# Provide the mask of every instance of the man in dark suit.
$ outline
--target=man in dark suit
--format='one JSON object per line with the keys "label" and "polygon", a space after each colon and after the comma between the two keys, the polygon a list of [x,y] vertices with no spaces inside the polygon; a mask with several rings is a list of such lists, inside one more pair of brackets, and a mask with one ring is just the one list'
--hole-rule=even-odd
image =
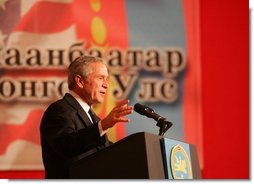
{"label": "man in dark suit", "polygon": [[81,56],[71,63],[68,69],[68,85],[70,92],[65,94],[63,98],[53,103],[48,107],[43,116],[40,127],[42,154],[42,156],[45,169],[45,178],[69,178],[69,166],[76,161],[97,151],[111,144],[110,143],[106,135],[107,129],[113,127],[116,123],[123,122],[130,122],[125,116],[133,112],[133,107],[128,105],[129,100],[124,100],[114,107],[107,117],[101,120],[92,112],[92,104],[102,103],[109,85],[108,80],[108,70],[106,65],[101,58],[86,56]]}

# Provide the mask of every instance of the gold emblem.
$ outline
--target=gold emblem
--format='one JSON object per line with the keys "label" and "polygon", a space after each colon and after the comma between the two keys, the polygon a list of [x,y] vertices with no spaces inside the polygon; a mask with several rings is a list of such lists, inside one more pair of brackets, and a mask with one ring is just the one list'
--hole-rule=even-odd
{"label": "gold emblem", "polygon": [[171,155],[171,159],[170,157],[171,163],[171,169],[173,177],[173,179],[193,179],[191,164],[187,153],[186,152],[183,147],[178,144],[172,148]]}

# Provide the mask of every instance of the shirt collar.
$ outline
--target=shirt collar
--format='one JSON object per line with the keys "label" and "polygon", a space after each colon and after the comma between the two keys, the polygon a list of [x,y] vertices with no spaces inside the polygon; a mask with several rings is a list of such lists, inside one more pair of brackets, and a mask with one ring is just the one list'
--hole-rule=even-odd
{"label": "shirt collar", "polygon": [[83,101],[81,97],[75,92],[71,90],[69,92],[78,102],[87,114],[88,114],[89,109],[91,108],[87,103]]}

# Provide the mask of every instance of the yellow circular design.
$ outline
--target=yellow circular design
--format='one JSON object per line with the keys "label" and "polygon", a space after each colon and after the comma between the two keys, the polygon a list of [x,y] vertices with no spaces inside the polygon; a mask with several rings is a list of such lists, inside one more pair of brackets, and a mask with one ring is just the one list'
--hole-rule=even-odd
{"label": "yellow circular design", "polygon": [[193,179],[192,170],[190,160],[187,153],[186,152],[183,147],[178,144],[172,148],[171,155],[171,159],[170,157],[171,163],[171,169],[173,177],[173,179]]}
{"label": "yellow circular design", "polygon": [[106,29],[105,25],[103,21],[100,17],[94,17],[92,20],[91,26],[91,30],[92,36],[96,43],[101,45],[105,42],[106,38]]}
{"label": "yellow circular design", "polygon": [[90,0],[90,4],[93,11],[97,12],[100,11],[101,7],[101,3],[100,0]]}

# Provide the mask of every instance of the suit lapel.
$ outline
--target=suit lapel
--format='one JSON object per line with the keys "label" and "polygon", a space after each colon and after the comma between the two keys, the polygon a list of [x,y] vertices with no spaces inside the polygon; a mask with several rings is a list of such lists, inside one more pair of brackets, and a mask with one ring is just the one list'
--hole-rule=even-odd
{"label": "suit lapel", "polygon": [[91,126],[92,124],[91,120],[90,119],[87,115],[86,113],[78,102],[73,96],[68,93],[67,92],[63,98],[76,110],[78,115],[82,121],[85,126]]}

